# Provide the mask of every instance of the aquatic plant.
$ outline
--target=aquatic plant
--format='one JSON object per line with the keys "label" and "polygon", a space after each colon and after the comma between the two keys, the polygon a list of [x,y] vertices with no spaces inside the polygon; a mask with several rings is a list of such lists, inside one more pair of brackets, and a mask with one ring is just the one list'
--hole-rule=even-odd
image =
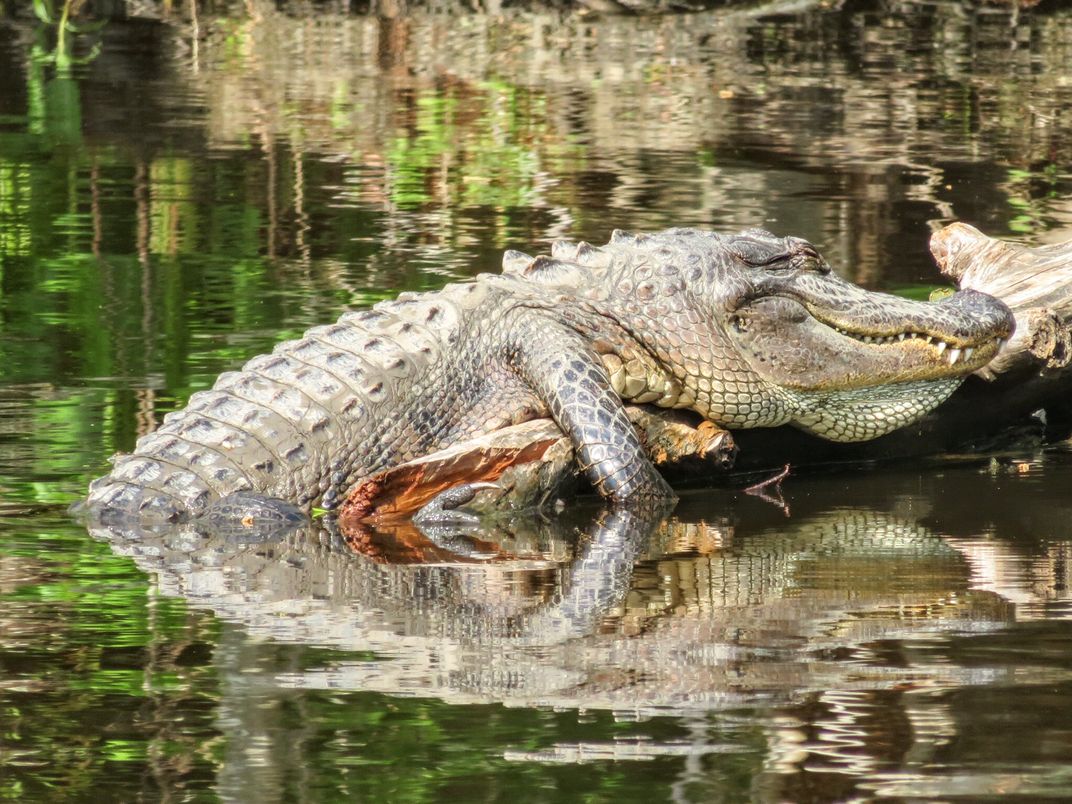
{"label": "aquatic plant", "polygon": [[73,66],[90,62],[99,55],[101,44],[99,40],[92,43],[86,55],[78,57],[74,55],[73,45],[76,37],[95,35],[104,27],[106,21],[90,22],[76,22],[73,18],[85,0],[64,0],[63,5],[58,14],[54,0],[33,0],[34,13],[47,29],[54,29],[55,45],[50,50],[39,41],[33,48],[32,57],[37,62],[54,64],[60,74],[68,74]]}

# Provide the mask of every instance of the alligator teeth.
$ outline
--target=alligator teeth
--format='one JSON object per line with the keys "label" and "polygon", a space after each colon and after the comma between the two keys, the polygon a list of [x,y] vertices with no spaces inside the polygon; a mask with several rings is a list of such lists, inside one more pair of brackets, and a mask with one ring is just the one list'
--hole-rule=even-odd
{"label": "alligator teeth", "polygon": [[997,350],[1000,351],[1001,349],[1007,341],[1003,338],[998,338],[997,341]]}
{"label": "alligator teeth", "polygon": [[[880,336],[863,335],[850,332],[837,327],[832,327],[837,333],[854,339],[860,342],[870,344],[891,344],[895,342],[902,342],[908,339],[919,339],[938,348],[939,354],[942,355],[950,345],[933,336],[915,332],[902,332],[894,335]],[[1005,342],[1000,339],[998,348]]]}
{"label": "alligator teeth", "polygon": [[964,349],[963,355],[963,359],[966,361],[970,360],[974,351],[974,347],[968,347]]}
{"label": "alligator teeth", "polygon": [[961,350],[958,348],[952,348],[949,353],[949,361],[950,365],[955,364],[961,355]]}

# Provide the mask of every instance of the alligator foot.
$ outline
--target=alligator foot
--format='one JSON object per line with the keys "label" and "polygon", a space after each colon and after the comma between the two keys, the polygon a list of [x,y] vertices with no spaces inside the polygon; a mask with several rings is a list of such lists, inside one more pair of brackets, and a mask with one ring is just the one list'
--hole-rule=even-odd
{"label": "alligator foot", "polygon": [[492,559],[498,554],[481,548],[469,534],[482,530],[480,514],[462,507],[472,501],[483,489],[501,489],[497,484],[488,482],[473,482],[454,486],[439,493],[413,515],[412,520],[424,536],[436,546],[468,559]]}
{"label": "alligator foot", "polygon": [[210,534],[248,543],[272,541],[281,538],[293,530],[310,522],[304,511],[296,506],[283,500],[251,492],[238,492],[216,500],[192,522],[194,527]]}
{"label": "alligator foot", "polygon": [[430,526],[472,526],[480,524],[480,515],[463,507],[474,499],[479,491],[486,489],[495,489],[500,488],[497,484],[488,482],[474,482],[457,485],[440,492],[413,515],[413,522],[423,528]]}

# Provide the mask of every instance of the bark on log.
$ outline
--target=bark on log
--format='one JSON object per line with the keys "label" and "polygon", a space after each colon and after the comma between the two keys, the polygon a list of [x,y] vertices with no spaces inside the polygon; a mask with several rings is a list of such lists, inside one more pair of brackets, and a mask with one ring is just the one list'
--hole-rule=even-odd
{"label": "bark on log", "polygon": [[[1072,422],[1072,243],[1030,248],[989,238],[969,225],[955,223],[933,235],[930,248],[942,272],[963,288],[973,288],[1001,298],[1014,310],[1017,331],[994,361],[971,378],[944,404],[917,423],[876,440],[852,445],[825,441],[789,427],[736,431],[732,436],[691,414],[642,406],[628,406],[629,415],[645,439],[651,458],[674,480],[710,483],[730,477],[734,454],[741,449],[731,477],[776,471],[788,463],[795,467],[844,462],[856,463],[944,453],[996,449],[1023,435],[1025,424],[1035,438],[1046,428],[1049,438],[1067,438]],[[550,420],[538,420],[513,427],[400,466],[359,482],[341,511],[341,520],[355,528],[362,522],[381,522],[408,516],[441,491],[463,482],[495,481],[496,487],[481,491],[471,505],[482,510],[528,507],[555,493],[575,478],[570,445]]]}

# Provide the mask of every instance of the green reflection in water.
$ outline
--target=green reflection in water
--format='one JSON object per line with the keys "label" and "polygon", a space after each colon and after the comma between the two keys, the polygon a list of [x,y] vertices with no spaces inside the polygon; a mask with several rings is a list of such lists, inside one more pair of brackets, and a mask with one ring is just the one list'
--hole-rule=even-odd
{"label": "green reflection in water", "polygon": [[392,204],[402,211],[433,207],[452,219],[465,209],[489,210],[496,248],[509,247],[511,235],[518,228],[512,219],[520,211],[548,204],[553,193],[550,177],[585,164],[585,146],[563,142],[548,119],[547,97],[540,91],[521,88],[506,81],[485,81],[461,90],[452,87],[421,90],[415,99],[413,116],[391,140],[385,151],[388,191]]}
{"label": "green reflection in water", "polygon": [[[69,800],[113,789],[121,800],[137,791],[143,778],[153,786],[203,786],[213,780],[219,736],[211,720],[216,694],[215,671],[205,663],[218,630],[212,618],[189,610],[181,600],[160,598],[147,589],[144,575],[102,545],[90,542],[69,521],[38,517],[34,522],[0,520],[0,707],[0,797],[12,800]],[[130,778],[124,777],[132,764],[139,766]]]}

